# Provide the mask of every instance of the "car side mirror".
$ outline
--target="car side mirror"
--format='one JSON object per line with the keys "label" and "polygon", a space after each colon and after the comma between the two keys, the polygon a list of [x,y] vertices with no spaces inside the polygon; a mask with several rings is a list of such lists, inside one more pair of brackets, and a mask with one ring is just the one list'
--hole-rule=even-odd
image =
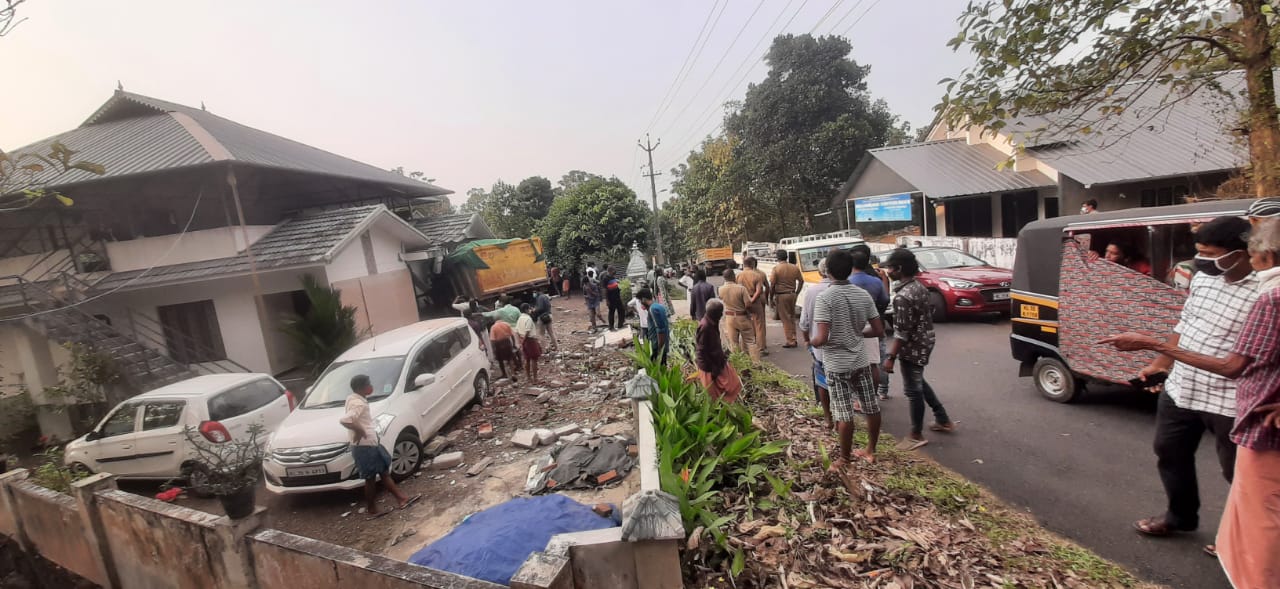
{"label": "car side mirror", "polygon": [[414,389],[420,389],[435,383],[437,377],[433,374],[425,373],[417,376],[414,380]]}
{"label": "car side mirror", "polygon": [[98,430],[93,430],[86,434],[85,441],[94,441],[102,438],[102,433]]}

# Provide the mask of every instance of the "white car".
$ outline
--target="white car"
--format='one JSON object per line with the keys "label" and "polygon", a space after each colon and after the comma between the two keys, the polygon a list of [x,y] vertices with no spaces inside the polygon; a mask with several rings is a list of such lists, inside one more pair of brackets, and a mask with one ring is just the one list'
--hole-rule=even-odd
{"label": "white car", "polygon": [[489,360],[467,322],[458,318],[428,320],[383,333],[356,345],[334,361],[311,388],[297,410],[290,415],[271,438],[263,468],[268,490],[280,495],[357,488],[365,484],[356,471],[349,444],[349,431],[340,424],[352,377],[363,374],[369,377],[375,391],[368,399],[378,438],[392,456],[391,474],[397,482],[413,474],[422,463],[422,443],[436,434],[450,419],[468,405],[481,402],[489,390]]}
{"label": "white car", "polygon": [[207,440],[216,444],[246,437],[251,426],[256,423],[265,429],[263,440],[281,423],[295,406],[294,395],[268,374],[235,373],[198,376],[138,395],[119,404],[89,433],[67,444],[64,451],[64,461],[68,467],[81,472],[108,472],[121,478],[142,479],[165,479],[189,477],[194,463],[194,449],[186,437],[186,428],[194,428]]}

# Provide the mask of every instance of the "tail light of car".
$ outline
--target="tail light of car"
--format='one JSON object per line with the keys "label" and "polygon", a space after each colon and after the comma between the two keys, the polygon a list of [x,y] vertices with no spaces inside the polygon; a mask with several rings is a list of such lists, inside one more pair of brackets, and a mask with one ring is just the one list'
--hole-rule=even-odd
{"label": "tail light of car", "polygon": [[295,395],[289,390],[285,390],[284,393],[288,401],[289,405],[289,410],[292,411],[297,407],[297,400]]}
{"label": "tail light of car", "polygon": [[228,430],[220,422],[214,421],[205,421],[200,424],[198,429],[203,436],[209,441],[213,443],[224,443],[231,440],[231,436]]}

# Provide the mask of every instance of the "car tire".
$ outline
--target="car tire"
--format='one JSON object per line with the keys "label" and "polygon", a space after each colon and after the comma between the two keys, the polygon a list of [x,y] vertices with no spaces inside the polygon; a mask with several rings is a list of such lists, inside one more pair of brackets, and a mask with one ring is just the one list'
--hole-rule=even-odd
{"label": "car tire", "polygon": [[486,372],[482,370],[477,375],[473,383],[473,387],[474,395],[472,401],[474,405],[483,407],[484,400],[490,393],[489,384],[489,380]]}
{"label": "car tire", "polygon": [[73,475],[86,477],[95,474],[93,470],[83,463],[79,462],[74,462],[68,466],[68,469]]}
{"label": "car tire", "polygon": [[422,444],[416,433],[411,430],[403,430],[397,438],[392,450],[392,463],[390,467],[390,472],[394,481],[400,482],[410,477],[420,468],[423,455]]}
{"label": "car tire", "polygon": [[206,467],[198,463],[193,463],[183,467],[183,474],[188,483],[187,488],[187,492],[193,496],[199,498],[210,498],[214,495],[205,491],[199,490],[204,487],[204,482],[207,478],[207,471]]}
{"label": "car tire", "polygon": [[1060,403],[1071,403],[1079,399],[1083,384],[1060,359],[1049,357],[1040,357],[1036,362],[1032,372],[1032,376],[1036,387],[1042,396],[1049,400]]}
{"label": "car tire", "polygon": [[948,317],[947,305],[945,297],[939,291],[930,291],[929,299],[932,307],[932,319],[934,323],[946,322]]}

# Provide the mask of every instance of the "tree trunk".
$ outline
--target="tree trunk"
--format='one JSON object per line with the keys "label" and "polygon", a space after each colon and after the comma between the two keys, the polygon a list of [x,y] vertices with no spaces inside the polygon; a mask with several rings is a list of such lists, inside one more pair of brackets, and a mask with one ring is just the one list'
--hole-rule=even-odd
{"label": "tree trunk", "polygon": [[1240,27],[1243,45],[1240,57],[1245,70],[1248,105],[1247,114],[1249,150],[1253,182],[1256,196],[1261,197],[1280,195],[1280,111],[1277,107],[1272,66],[1274,47],[1270,37],[1270,29],[1262,12],[1263,0],[1243,0],[1238,3],[1242,12]]}

